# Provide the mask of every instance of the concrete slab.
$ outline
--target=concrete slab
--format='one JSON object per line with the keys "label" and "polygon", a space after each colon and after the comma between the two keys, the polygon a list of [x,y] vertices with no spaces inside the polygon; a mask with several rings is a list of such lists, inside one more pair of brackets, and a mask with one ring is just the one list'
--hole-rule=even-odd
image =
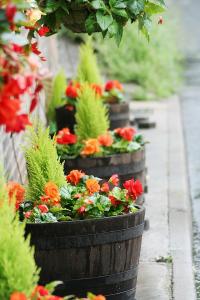
{"label": "concrete slab", "polygon": [[[169,300],[173,299],[178,300],[196,300],[194,285],[191,244],[191,217],[189,197],[183,138],[179,100],[176,96],[167,101],[157,102],[136,102],[132,103],[132,111],[146,108],[152,111],[152,117],[157,123],[157,127],[154,129],[143,130],[145,137],[150,143],[147,147],[147,157],[149,193],[146,196],[146,203],[147,217],[150,221],[150,230],[144,233],[141,255],[137,292],[137,300]],[[163,263],[158,263],[154,260],[159,256],[168,257],[170,254],[173,259],[173,264]]]}

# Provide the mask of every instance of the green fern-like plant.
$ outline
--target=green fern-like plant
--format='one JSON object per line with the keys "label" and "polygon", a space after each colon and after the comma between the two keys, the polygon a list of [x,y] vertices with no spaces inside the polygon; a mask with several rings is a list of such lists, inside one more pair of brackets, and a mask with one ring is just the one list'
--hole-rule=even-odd
{"label": "green fern-like plant", "polygon": [[57,154],[55,142],[50,139],[49,134],[49,128],[45,129],[40,123],[38,126],[32,127],[28,130],[26,137],[27,146],[25,146],[25,156],[27,168],[28,178],[29,183],[28,183],[26,199],[33,201],[38,199],[44,192],[44,187],[47,182],[51,181],[55,183],[59,187],[63,186],[66,183],[63,169],[63,165],[61,164]]}
{"label": "green fern-like plant", "polygon": [[14,207],[9,205],[8,196],[5,186],[5,181],[1,171],[0,178],[0,246],[0,299],[5,300],[10,299],[10,295],[15,291],[23,292],[27,295],[30,295],[34,288],[37,284],[39,272],[35,264],[34,258],[34,254],[33,250],[30,246],[30,239],[24,239],[24,224],[20,224],[18,217],[15,216]]}
{"label": "green fern-like plant", "polygon": [[80,142],[89,138],[96,138],[100,135],[105,133],[109,129],[108,113],[107,108],[101,99],[97,97],[95,92],[88,84],[84,84],[80,94],[78,104],[77,102],[76,123],[77,123],[76,128],[76,133]]}
{"label": "green fern-like plant", "polygon": [[47,112],[47,117],[49,122],[54,122],[55,120],[55,108],[60,106],[64,105],[65,101],[64,102],[63,97],[65,92],[66,86],[67,85],[65,72],[62,70],[60,70],[58,74],[54,77],[52,84],[52,87],[46,85],[45,92],[46,92]]}
{"label": "green fern-like plant", "polygon": [[91,83],[102,84],[102,81],[99,68],[98,69],[97,59],[92,46],[92,42],[90,38],[89,37],[86,43],[81,45],[80,50],[80,61],[78,66],[77,77],[77,81]]}

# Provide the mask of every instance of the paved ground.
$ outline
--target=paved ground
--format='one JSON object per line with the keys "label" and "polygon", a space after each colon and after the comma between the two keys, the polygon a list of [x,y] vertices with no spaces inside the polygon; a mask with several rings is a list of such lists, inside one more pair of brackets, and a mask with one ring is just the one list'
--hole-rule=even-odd
{"label": "paved ground", "polygon": [[[137,294],[137,300],[195,300],[191,252],[191,226],[190,207],[188,193],[182,130],[179,100],[175,97],[167,101],[154,103],[150,102],[141,103],[133,103],[133,109],[137,110],[146,107],[150,112],[154,111],[153,117],[157,123],[157,129],[145,130],[146,139],[152,142],[147,147],[147,156],[149,191],[146,198],[147,216],[150,220],[150,230],[145,232],[143,240]],[[173,263],[159,262],[154,261],[160,256],[167,258],[172,257]]]}

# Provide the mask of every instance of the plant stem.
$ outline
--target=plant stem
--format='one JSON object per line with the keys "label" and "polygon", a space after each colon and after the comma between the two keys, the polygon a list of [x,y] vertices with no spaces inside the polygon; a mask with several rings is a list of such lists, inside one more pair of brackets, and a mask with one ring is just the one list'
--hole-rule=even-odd
{"label": "plant stem", "polygon": [[19,173],[20,183],[23,184],[22,174],[21,173],[17,157],[17,153],[15,145],[15,143],[14,138],[12,133],[11,136],[12,145],[14,156],[15,159],[18,172]]}

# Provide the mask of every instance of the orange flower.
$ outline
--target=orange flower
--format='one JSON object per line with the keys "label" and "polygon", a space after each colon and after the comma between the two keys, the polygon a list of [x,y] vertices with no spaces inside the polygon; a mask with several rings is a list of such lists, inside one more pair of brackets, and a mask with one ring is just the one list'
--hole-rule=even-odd
{"label": "orange flower", "polygon": [[20,205],[24,200],[25,190],[23,186],[16,182],[10,181],[12,182],[8,182],[7,186],[9,198],[11,202],[14,199],[16,199],[15,206],[16,210],[18,210]]}
{"label": "orange flower", "polygon": [[93,178],[90,178],[86,180],[86,187],[89,193],[92,194],[96,192],[99,192],[100,188],[100,186],[97,180]]}
{"label": "orange flower", "polygon": [[25,294],[20,292],[15,292],[11,294],[10,299],[11,300],[27,300],[27,298]]}
{"label": "orange flower", "polygon": [[91,83],[92,90],[93,88],[97,96],[102,97],[103,93],[103,89],[102,86],[94,83],[92,85]]}
{"label": "orange flower", "polygon": [[90,155],[100,152],[100,147],[98,139],[87,139],[89,140],[85,141],[85,144],[83,149],[81,153],[81,155]]}
{"label": "orange flower", "polygon": [[99,140],[100,145],[107,147],[111,146],[113,142],[113,139],[111,135],[109,134],[111,133],[107,133],[98,137],[98,142]]}
{"label": "orange flower", "polygon": [[55,183],[51,182],[47,182],[44,188],[45,195],[47,196],[46,198],[46,200],[48,196],[49,197],[51,201],[50,202],[51,205],[57,205],[60,201],[60,196],[58,187]]}
{"label": "orange flower", "polygon": [[93,300],[106,300],[106,298],[105,297],[101,295],[98,295],[94,297]]}
{"label": "orange flower", "polygon": [[75,185],[77,185],[80,181],[80,179],[86,174],[78,170],[72,170],[66,177],[67,181]]}

